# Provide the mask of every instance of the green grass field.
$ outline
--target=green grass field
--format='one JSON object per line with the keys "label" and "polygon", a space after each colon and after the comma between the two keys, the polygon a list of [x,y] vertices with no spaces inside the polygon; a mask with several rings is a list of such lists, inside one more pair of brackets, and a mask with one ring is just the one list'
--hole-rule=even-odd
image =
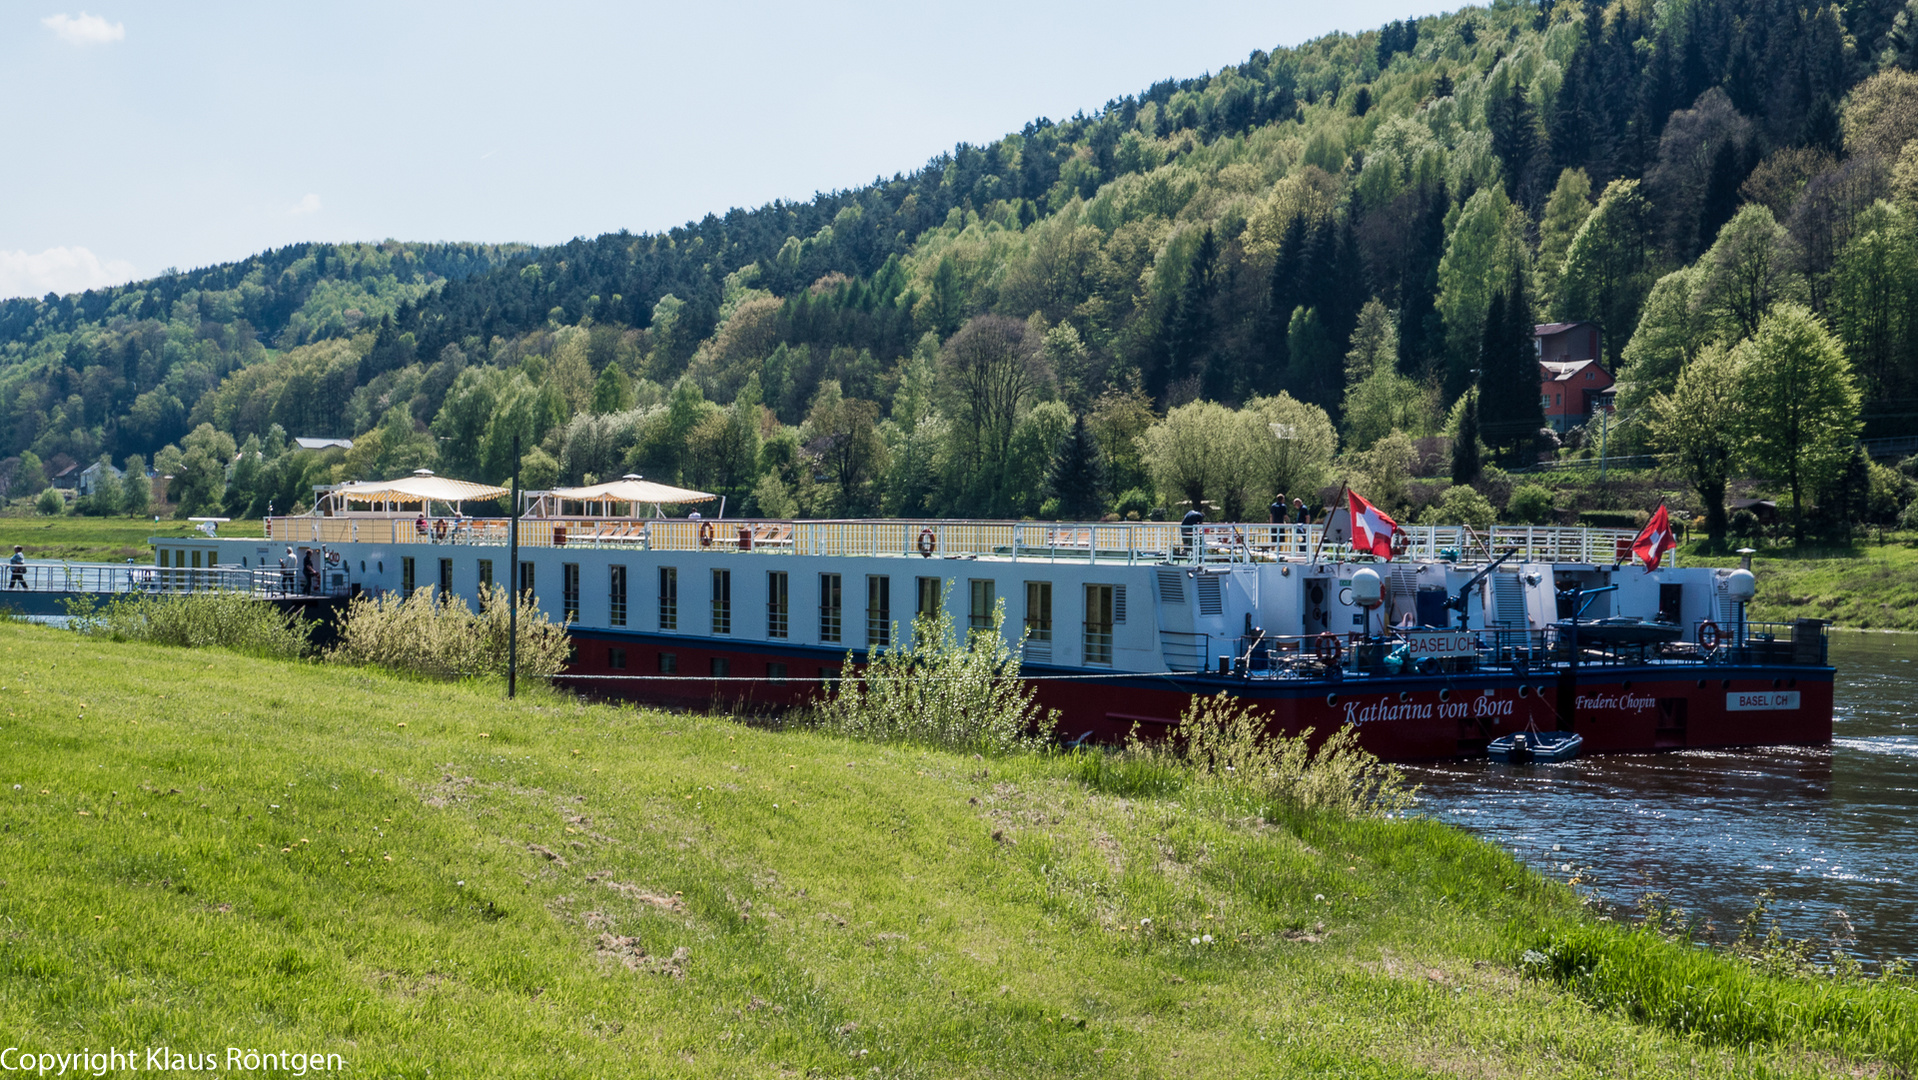
{"label": "green grass field", "polygon": [[[1754,556],[1753,566],[1759,592],[1748,613],[1751,620],[1783,622],[1802,617],[1827,619],[1841,628],[1918,630],[1918,547],[1901,539],[1880,545],[1862,543],[1850,548],[1765,548]],[[1686,558],[1686,564],[1737,566],[1737,557]]]}
{"label": "green grass field", "polygon": [[[0,543],[10,555],[13,545],[22,545],[28,558],[118,562],[130,559],[144,564],[153,561],[151,536],[185,536],[194,531],[193,523],[166,518],[157,522],[150,518],[99,518],[70,516],[0,515]],[[230,528],[244,532],[249,526],[257,532],[258,523],[235,523]]]}
{"label": "green grass field", "polygon": [[[1914,1064],[1911,990],[1757,979],[1741,964],[1584,919],[1574,893],[1458,831],[1425,820],[1352,822],[1233,806],[1177,778],[1103,774],[1064,754],[992,759],[751,728],[727,719],[588,704],[545,692],[508,705],[494,684],[442,685],[361,670],[80,638],[46,628],[0,623],[0,1045],[55,1052],[109,1046],[339,1053],[358,1076],[604,1076],[1648,1077],[1890,1075],[1878,1061]],[[1843,1022],[1737,1022],[1768,993],[1774,1021],[1819,995],[1846,1005]],[[1520,954],[1551,939],[1563,981],[1520,974]],[[1604,978],[1628,969],[1639,992],[1627,1002]]]}

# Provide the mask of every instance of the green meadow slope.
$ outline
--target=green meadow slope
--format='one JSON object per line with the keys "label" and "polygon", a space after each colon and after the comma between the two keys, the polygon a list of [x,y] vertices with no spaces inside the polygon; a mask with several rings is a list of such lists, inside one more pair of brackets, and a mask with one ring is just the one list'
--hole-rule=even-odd
{"label": "green meadow slope", "polygon": [[[1913,1023],[1908,989],[1763,982],[1736,965],[1582,919],[1575,895],[1456,830],[1423,820],[1353,822],[1233,806],[1171,774],[1104,777],[1068,755],[991,759],[752,728],[726,719],[586,704],[544,692],[508,705],[494,686],[430,684],[367,671],[81,639],[47,629],[0,623],[0,1039],[39,1052],[118,1046],[340,1053],[357,1076],[1770,1076],[1887,1075],[1866,1052],[1910,1063]],[[1692,1010],[1648,997],[1679,958],[1686,987],[1728,986],[1705,1026],[1771,993],[1840,1001],[1846,1021],[1817,1028],[1747,1026],[1748,1038],[1670,1033]],[[1597,1009],[1556,982],[1519,974],[1520,953],[1553,937],[1577,946],[1553,954],[1583,964],[1628,940],[1637,996],[1605,985],[1603,963],[1583,985],[1620,1005]]]}

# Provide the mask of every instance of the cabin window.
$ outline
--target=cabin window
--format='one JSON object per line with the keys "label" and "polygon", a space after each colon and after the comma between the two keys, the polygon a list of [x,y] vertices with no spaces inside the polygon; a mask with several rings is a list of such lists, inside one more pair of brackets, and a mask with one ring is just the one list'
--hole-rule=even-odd
{"label": "cabin window", "polygon": [[563,563],[562,568],[562,588],[563,622],[575,622],[579,620],[580,600],[579,565],[575,563]]}
{"label": "cabin window", "polygon": [[729,678],[730,670],[729,658],[715,657],[709,660],[709,673],[713,678]]}
{"label": "cabin window", "polygon": [[1085,664],[1110,665],[1113,659],[1114,585],[1086,585],[1086,611],[1084,640]]}
{"label": "cabin window", "polygon": [[401,592],[403,597],[410,597],[415,590],[416,585],[415,564],[415,557],[407,556],[401,559]]}
{"label": "cabin window", "polygon": [[917,602],[915,616],[920,617],[936,615],[941,607],[942,597],[942,579],[935,577],[918,577],[917,582]]}
{"label": "cabin window", "polygon": [[453,595],[452,581],[453,568],[451,559],[438,559],[439,567],[439,583],[440,597],[443,603]]}
{"label": "cabin window", "polygon": [[519,565],[519,580],[518,585],[520,593],[524,595],[529,595],[535,593],[535,567],[533,563],[522,561]]}
{"label": "cabin window", "polygon": [[191,567],[197,569],[202,568],[201,553],[198,549],[191,552]]}
{"label": "cabin window", "polygon": [[622,565],[614,565],[609,568],[609,623],[613,626],[625,626],[627,614],[627,586],[626,567]]}
{"label": "cabin window", "polygon": [[836,643],[841,640],[842,624],[842,576],[835,573],[820,574],[820,638],[822,642]]}
{"label": "cabin window", "polygon": [[1024,626],[1028,643],[1049,645],[1052,639],[1052,582],[1025,582],[1026,604]]}
{"label": "cabin window", "polygon": [[624,670],[627,665],[626,649],[618,647],[609,647],[607,654],[607,668],[614,670]]}
{"label": "cabin window", "polygon": [[657,667],[659,672],[665,674],[677,673],[676,653],[662,652],[657,655]]}
{"label": "cabin window", "polygon": [[658,573],[658,625],[660,630],[677,630],[677,571],[675,567],[660,567]]}
{"label": "cabin window", "polygon": [[776,684],[784,684],[788,677],[788,666],[785,662],[769,661],[766,666],[766,673],[768,680]]}
{"label": "cabin window", "polygon": [[782,639],[788,637],[789,598],[788,589],[788,573],[783,571],[770,571],[768,575],[768,637]]}
{"label": "cabin window", "polygon": [[492,559],[480,559],[478,563],[478,583],[482,590],[490,588],[494,583],[494,565]]}
{"label": "cabin window", "polygon": [[890,644],[890,578],[885,576],[868,576],[867,630],[868,646],[873,647],[882,647]]}
{"label": "cabin window", "polygon": [[711,632],[716,635],[731,634],[731,582],[730,569],[713,569],[711,573]]}
{"label": "cabin window", "polygon": [[969,585],[968,629],[972,633],[991,630],[993,625],[995,602],[993,581],[989,579],[970,579]]}

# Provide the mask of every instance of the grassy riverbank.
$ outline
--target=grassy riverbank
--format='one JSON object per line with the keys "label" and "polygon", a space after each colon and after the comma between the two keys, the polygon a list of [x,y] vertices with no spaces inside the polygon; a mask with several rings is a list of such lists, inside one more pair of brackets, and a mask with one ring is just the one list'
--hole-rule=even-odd
{"label": "grassy riverbank", "polygon": [[[107,1045],[340,1052],[359,1075],[606,1075],[1641,1076],[1825,1076],[1892,1055],[1910,1065],[1918,1029],[1907,990],[1759,979],[1739,964],[1583,920],[1575,895],[1456,830],[1426,821],[1349,821],[1231,806],[1174,774],[1112,774],[1057,754],[994,759],[748,728],[728,720],[592,705],[544,694],[506,705],[493,685],[439,685],[370,672],[78,638],[47,629],[0,624],[0,1000],[5,1043],[56,1051]],[[1796,1023],[1813,996],[1841,1001],[1851,1022]]]}
{"label": "grassy riverbank", "polygon": [[[1753,558],[1758,591],[1748,616],[1753,620],[1783,622],[1802,617],[1823,618],[1842,628],[1918,630],[1918,547],[1901,539],[1882,544],[1864,543],[1845,548],[1763,548]],[[1737,557],[1696,557],[1685,551],[1685,564],[1737,566]]]}
{"label": "grassy riverbank", "polygon": [[[195,533],[195,524],[168,518],[156,522],[151,518],[103,518],[68,516],[49,517],[33,516],[0,516],[0,543],[8,554],[15,544],[23,546],[28,557],[34,559],[119,562],[130,558],[139,563],[152,563],[153,553],[149,538],[156,536],[185,536]],[[249,531],[258,535],[259,522],[236,522],[228,528],[243,535]]]}

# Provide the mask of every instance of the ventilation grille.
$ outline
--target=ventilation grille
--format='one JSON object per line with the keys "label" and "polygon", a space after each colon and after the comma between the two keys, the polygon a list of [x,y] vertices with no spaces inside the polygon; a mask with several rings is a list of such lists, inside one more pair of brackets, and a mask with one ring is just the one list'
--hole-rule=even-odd
{"label": "ventilation grille", "polygon": [[1183,592],[1184,572],[1176,569],[1160,569],[1157,573],[1159,597],[1162,605],[1184,606]]}
{"label": "ventilation grille", "polygon": [[1126,622],[1127,602],[1127,595],[1126,586],[1122,584],[1113,586],[1113,618],[1115,625],[1121,625]]}
{"label": "ventilation grille", "polygon": [[1196,580],[1196,592],[1198,603],[1199,614],[1203,616],[1219,616],[1223,615],[1222,578],[1212,575],[1201,575]]}
{"label": "ventilation grille", "polygon": [[1500,573],[1492,575],[1493,591],[1497,623],[1508,628],[1522,628],[1529,624],[1525,609],[1525,600],[1522,582],[1517,574]]}

